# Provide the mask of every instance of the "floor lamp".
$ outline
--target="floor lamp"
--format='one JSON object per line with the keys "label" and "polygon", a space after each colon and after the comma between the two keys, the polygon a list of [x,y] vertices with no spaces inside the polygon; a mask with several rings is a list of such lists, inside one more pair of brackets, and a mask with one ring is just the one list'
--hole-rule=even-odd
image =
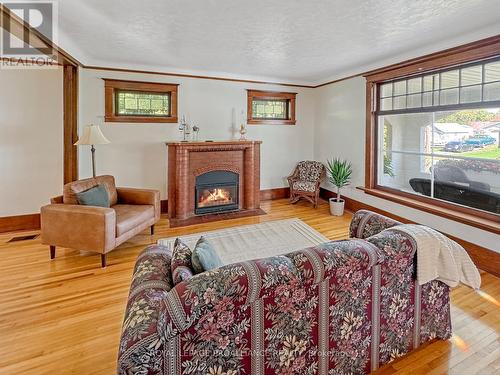
{"label": "floor lamp", "polygon": [[96,177],[95,158],[95,149],[94,145],[103,144],[109,144],[110,142],[103,134],[100,129],[98,125],[90,125],[84,127],[83,134],[79,139],[74,145],[80,146],[81,145],[91,145],[92,169],[93,177]]}

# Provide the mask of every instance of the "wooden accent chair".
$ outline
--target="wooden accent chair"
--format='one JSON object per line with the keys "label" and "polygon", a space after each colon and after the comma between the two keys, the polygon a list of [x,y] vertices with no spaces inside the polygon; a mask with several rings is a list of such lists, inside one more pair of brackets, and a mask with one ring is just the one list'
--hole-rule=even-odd
{"label": "wooden accent chair", "polygon": [[[57,246],[101,253],[101,266],[106,267],[106,254],[130,238],[149,228],[152,236],[154,232],[154,225],[160,218],[160,191],[154,190],[115,187],[115,181],[113,176],[106,175],[68,183],[64,187],[62,196],[51,198],[51,204],[41,207],[41,231],[42,243],[50,246],[50,258],[54,259]],[[78,204],[76,194],[98,185],[105,185],[110,199],[110,207],[87,206]]]}
{"label": "wooden accent chair", "polygon": [[318,203],[320,188],[320,184],[325,177],[326,173],[325,167],[321,162],[313,161],[300,161],[296,167],[292,175],[287,178],[290,188],[290,202],[293,204],[297,202],[300,198],[304,198],[312,203],[316,209]]}

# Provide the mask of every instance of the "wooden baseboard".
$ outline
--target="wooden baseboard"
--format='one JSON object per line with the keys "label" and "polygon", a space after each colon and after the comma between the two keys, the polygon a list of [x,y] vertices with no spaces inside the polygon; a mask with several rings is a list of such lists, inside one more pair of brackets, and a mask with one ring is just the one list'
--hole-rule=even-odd
{"label": "wooden baseboard", "polygon": [[[445,233],[444,234],[461,245],[465,248],[477,267],[498,277],[500,277],[500,254],[494,251]],[[414,224],[414,222],[405,218],[375,207],[344,196],[346,211],[347,210],[353,212],[363,209],[375,212],[401,222]],[[320,196],[325,199],[327,199],[335,196],[335,194],[328,190],[321,188]]]}
{"label": "wooden baseboard", "polygon": [[288,198],[290,195],[290,188],[288,187],[281,187],[283,188],[278,188],[262,190],[260,192],[260,199],[263,200],[271,200]]}
{"label": "wooden baseboard", "polygon": [[17,231],[26,230],[40,230],[40,213],[32,214],[4,217],[0,217],[0,233]]}

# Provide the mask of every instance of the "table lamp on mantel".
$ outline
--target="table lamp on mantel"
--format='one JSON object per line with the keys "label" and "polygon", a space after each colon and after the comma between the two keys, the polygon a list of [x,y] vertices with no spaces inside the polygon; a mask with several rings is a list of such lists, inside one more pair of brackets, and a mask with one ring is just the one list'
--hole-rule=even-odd
{"label": "table lamp on mantel", "polygon": [[92,169],[93,173],[93,177],[96,177],[95,160],[95,149],[94,145],[103,144],[109,144],[110,142],[103,134],[100,129],[98,125],[89,125],[84,128],[83,134],[75,144],[76,146],[85,145],[91,145]]}

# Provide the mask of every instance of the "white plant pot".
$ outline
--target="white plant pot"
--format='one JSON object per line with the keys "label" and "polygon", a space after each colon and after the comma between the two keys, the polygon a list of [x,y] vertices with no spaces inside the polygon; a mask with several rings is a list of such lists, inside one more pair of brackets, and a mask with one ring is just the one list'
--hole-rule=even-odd
{"label": "white plant pot", "polygon": [[331,198],[329,199],[330,211],[331,215],[336,216],[342,216],[344,212],[344,207],[345,201],[341,198],[338,202],[336,198]]}

